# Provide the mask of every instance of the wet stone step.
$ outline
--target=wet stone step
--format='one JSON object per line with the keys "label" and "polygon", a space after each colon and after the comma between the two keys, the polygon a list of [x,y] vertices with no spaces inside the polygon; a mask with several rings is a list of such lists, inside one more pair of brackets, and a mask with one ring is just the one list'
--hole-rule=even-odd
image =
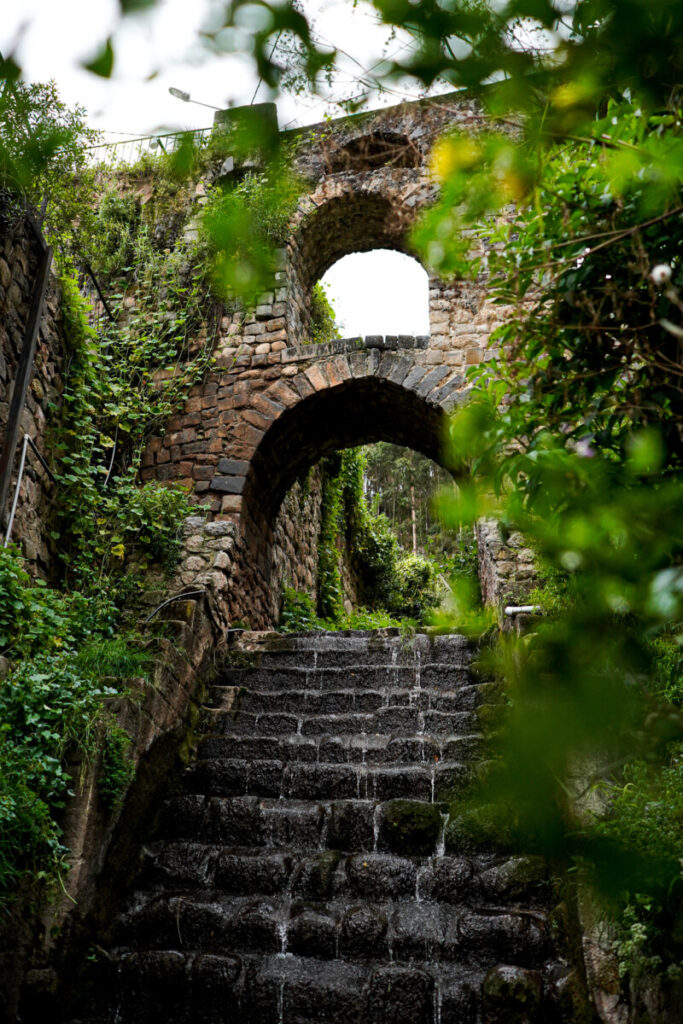
{"label": "wet stone step", "polygon": [[227,733],[223,735],[206,737],[200,741],[197,750],[198,760],[217,759],[341,764],[346,763],[375,765],[448,761],[465,763],[484,752],[484,739],[481,733],[475,732],[454,736],[439,737],[423,734],[401,737],[376,735],[304,737],[298,734],[275,737],[253,737]]}
{"label": "wet stone step", "polygon": [[373,711],[385,706],[410,707],[420,710],[455,711],[473,710],[483,701],[489,702],[496,695],[490,688],[495,684],[467,684],[454,691],[422,687],[409,689],[400,689],[386,686],[382,689],[341,689],[335,690],[287,689],[273,691],[231,686],[213,687],[208,705],[211,710],[206,716],[209,722],[214,716],[211,712],[217,710],[227,714],[238,711],[299,713],[313,715],[354,711],[359,712]]}
{"label": "wet stone step", "polygon": [[[287,894],[318,901],[358,890],[358,886],[372,888],[377,898],[387,901],[396,898],[392,871],[408,872],[411,881],[407,888],[415,900],[448,904],[501,906],[525,900],[525,906],[539,909],[546,905],[550,896],[547,863],[540,857],[513,857],[507,858],[450,856],[432,852],[441,828],[439,820],[417,820],[411,833],[396,829],[396,816],[402,810],[393,803],[375,806],[343,801],[329,808],[325,825],[329,838],[329,849],[306,853],[294,849],[228,848],[218,845],[183,842],[164,844],[157,854],[150,855],[143,878],[152,892],[180,890],[187,893],[198,890],[249,896]],[[362,854],[350,854],[344,850],[360,849]],[[398,854],[399,860],[387,858],[386,853]],[[403,881],[397,895],[405,895]]]}
{"label": "wet stone step", "polygon": [[296,734],[308,737],[332,735],[392,735],[409,734],[448,735],[478,731],[479,723],[475,712],[422,711],[415,707],[400,707],[388,706],[369,713],[356,712],[309,715],[303,713],[234,711],[214,711],[203,720],[207,734],[253,735],[266,737],[290,734]]}
{"label": "wet stone step", "polygon": [[[563,991],[573,978],[565,964],[550,962],[541,972],[507,965],[485,970],[450,965],[328,962],[289,954],[258,957],[252,955],[185,953],[173,949],[130,951],[100,965],[97,990],[101,995],[98,1016],[80,1017],[80,1024],[217,1024],[379,1024],[480,1024],[482,1019],[493,1024],[561,1024],[568,1020]],[[114,1007],[107,996],[115,987],[118,993]]]}
{"label": "wet stone step", "polygon": [[100,1000],[79,1015],[79,1024],[553,1024],[577,1024],[572,1002],[576,979],[558,953],[561,943],[547,863],[498,834],[490,807],[474,813],[453,802],[486,767],[489,744],[483,735],[498,728],[506,713],[498,686],[478,679],[469,669],[474,647],[463,638],[352,633],[281,637],[222,674],[209,693],[195,758],[161,808],[156,831],[147,838],[141,869],[113,932],[116,944],[98,966],[104,980],[94,986]]}
{"label": "wet stone step", "polygon": [[299,763],[289,764],[279,760],[252,761],[229,759],[212,759],[195,762],[183,778],[186,792],[225,797],[246,795],[317,800],[352,798],[363,799],[397,797],[415,798],[430,802],[447,801],[461,794],[471,779],[472,769],[468,766],[457,762],[433,761],[418,765],[407,763],[376,768],[366,764],[324,763]]}
{"label": "wet stone step", "polygon": [[[406,887],[412,879],[406,865],[385,863],[383,874],[393,873],[394,887],[407,883],[402,899],[387,903],[377,902],[375,894],[351,889],[347,898],[316,901],[299,899],[294,895],[265,897],[164,895],[145,898],[121,919],[114,946],[207,951],[212,952],[237,949],[246,953],[290,953],[321,959],[453,962],[488,967],[513,961],[524,967],[539,967],[550,954],[547,920],[543,913],[487,911],[412,900]],[[358,865],[358,881],[363,873],[362,865]]]}
{"label": "wet stone step", "polygon": [[409,690],[418,685],[436,690],[455,690],[473,683],[471,671],[466,666],[458,667],[451,664],[403,665],[357,665],[342,667],[328,667],[280,666],[248,668],[224,668],[221,672],[217,689],[224,687],[247,687],[265,692],[286,692],[293,689],[320,691],[347,689],[384,689]]}
{"label": "wet stone step", "polygon": [[[329,827],[334,811],[330,803],[312,799],[245,796],[223,797],[189,794],[172,798],[163,806],[156,838],[164,840],[188,840],[194,842],[219,842],[229,846],[289,845],[285,835],[297,836],[296,845],[311,848],[328,841],[328,835],[320,830]],[[367,772],[367,794],[350,793],[365,808],[373,801],[393,801],[392,806],[408,806],[410,810],[402,827],[408,836],[414,822],[428,815],[436,815],[447,807],[447,802],[430,799],[438,795],[438,779],[424,774],[420,768],[402,768],[396,769],[377,769]],[[443,842],[448,843],[449,829],[444,825]],[[451,792],[451,777],[447,776],[447,792]]]}
{"label": "wet stone step", "polygon": [[260,667],[335,667],[342,668],[358,665],[408,665],[444,662],[454,667],[468,666],[473,654],[473,645],[463,636],[452,636],[430,637],[419,635],[407,641],[400,637],[379,637],[370,633],[366,637],[335,635],[316,637],[284,638],[274,642],[254,656],[254,662]]}
{"label": "wet stone step", "polygon": [[253,967],[253,973],[247,975],[244,992],[245,998],[242,1021],[246,1024],[271,1024],[275,1021],[292,1024],[410,1024],[477,1024],[479,1009],[479,992],[483,983],[483,973],[456,971],[448,967],[442,969],[390,964],[352,966],[343,962],[326,964],[291,955],[284,957],[272,957]]}

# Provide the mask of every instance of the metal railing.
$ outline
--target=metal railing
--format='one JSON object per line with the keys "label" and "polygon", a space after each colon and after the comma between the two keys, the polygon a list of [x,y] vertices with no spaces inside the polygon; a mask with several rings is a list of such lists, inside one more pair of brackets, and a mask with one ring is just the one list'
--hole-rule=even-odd
{"label": "metal railing", "polygon": [[207,142],[213,128],[158,133],[112,141],[106,141],[87,148],[90,163],[104,163],[112,165],[134,163],[147,153],[172,152],[176,151],[184,140],[191,136],[193,146],[200,148]]}
{"label": "metal railing", "polygon": [[50,479],[54,484],[55,478],[47,463],[29,434],[25,432],[21,453],[18,474],[6,532],[3,545],[5,548],[9,545],[14,521],[19,500],[21,487],[26,464],[27,451],[30,446]]}

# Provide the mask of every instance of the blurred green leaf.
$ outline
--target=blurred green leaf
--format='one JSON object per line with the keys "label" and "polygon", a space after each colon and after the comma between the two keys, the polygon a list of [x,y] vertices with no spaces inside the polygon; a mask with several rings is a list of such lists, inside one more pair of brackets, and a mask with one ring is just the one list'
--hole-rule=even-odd
{"label": "blurred green leaf", "polygon": [[111,76],[114,64],[114,52],[110,36],[96,55],[89,61],[83,62],[82,66],[87,70],[101,77],[108,78]]}

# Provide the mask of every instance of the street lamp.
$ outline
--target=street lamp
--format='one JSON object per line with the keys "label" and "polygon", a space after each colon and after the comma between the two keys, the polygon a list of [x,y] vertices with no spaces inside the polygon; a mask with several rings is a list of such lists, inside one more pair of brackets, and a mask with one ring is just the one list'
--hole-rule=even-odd
{"label": "street lamp", "polygon": [[204,103],[200,101],[192,100],[189,93],[174,87],[169,87],[169,93],[174,97],[186,102],[192,103],[206,107],[215,110],[221,110],[221,108],[208,104]]}

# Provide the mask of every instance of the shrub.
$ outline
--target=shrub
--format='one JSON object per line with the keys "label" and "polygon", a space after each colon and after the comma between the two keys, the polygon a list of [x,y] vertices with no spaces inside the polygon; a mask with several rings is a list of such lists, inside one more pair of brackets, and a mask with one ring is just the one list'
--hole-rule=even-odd
{"label": "shrub", "polygon": [[310,308],[311,317],[310,322],[310,339],[312,343],[328,343],[341,337],[340,331],[336,321],[336,315],[322,284],[317,281],[312,290]]}
{"label": "shrub", "polygon": [[291,587],[285,587],[283,591],[283,603],[278,630],[286,633],[295,632],[302,632],[326,627],[322,620],[316,615],[313,599],[307,594],[297,591]]}
{"label": "shrub", "polygon": [[436,568],[430,560],[420,555],[406,555],[398,560],[395,568],[397,584],[397,592],[391,610],[398,614],[422,620],[426,614],[435,607],[438,601]]}

